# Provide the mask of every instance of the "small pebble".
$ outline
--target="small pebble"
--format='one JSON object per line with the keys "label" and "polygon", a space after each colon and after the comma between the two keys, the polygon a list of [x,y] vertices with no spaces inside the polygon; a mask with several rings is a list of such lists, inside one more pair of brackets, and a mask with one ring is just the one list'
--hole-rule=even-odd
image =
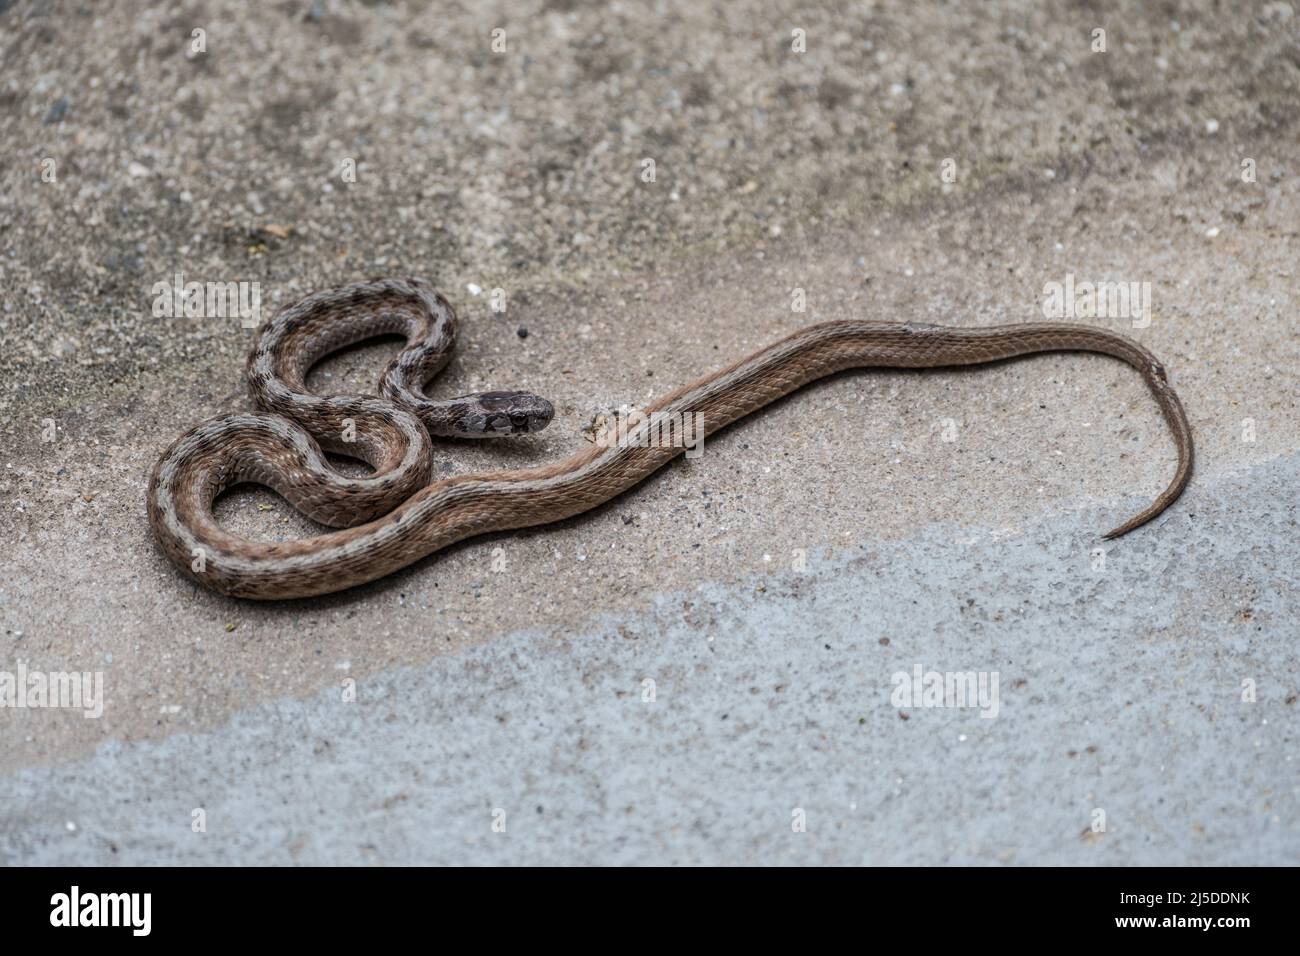
{"label": "small pebble", "polygon": [[70,103],[66,97],[61,97],[52,104],[44,120],[46,124],[52,125],[60,123],[64,119]]}

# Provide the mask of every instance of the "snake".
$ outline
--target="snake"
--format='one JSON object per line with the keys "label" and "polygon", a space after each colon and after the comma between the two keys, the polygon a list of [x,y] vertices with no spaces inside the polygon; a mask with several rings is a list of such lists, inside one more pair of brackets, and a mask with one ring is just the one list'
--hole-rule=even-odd
{"label": "snake", "polygon": [[[818,379],[852,368],[924,369],[979,365],[1045,352],[1094,352],[1117,358],[1139,371],[1172,433],[1178,456],[1174,478],[1152,504],[1105,535],[1115,539],[1155,519],[1179,497],[1192,474],[1192,428],[1163,366],[1146,348],[1116,331],[1057,321],[961,327],[881,320],[840,319],[809,325],[646,406],[642,423],[615,442],[596,443],[561,461],[531,467],[457,475],[430,482],[435,439],[496,439],[539,432],[554,418],[551,402],[526,391],[491,391],[437,401],[424,390],[452,358],[459,323],[452,305],[424,279],[382,277],[309,294],[278,311],[257,333],[245,369],[254,412],[230,414],[199,425],[172,442],[150,472],[147,491],[148,518],[163,552],[188,576],[215,591],[238,598],[271,600],[320,596],[375,580],[472,536],[553,523],[588,511],[626,492],[685,451],[683,443],[646,440],[650,420],[699,415],[705,437]],[[243,537],[222,528],[213,511],[216,498],[229,488],[246,482],[268,487],[313,521],[332,529],[310,537],[271,542]],[[395,333],[407,341],[381,373],[377,395],[318,395],[306,387],[307,373],[322,357],[365,340]],[[343,475],[325,453],[362,460],[373,470],[362,477]]]}

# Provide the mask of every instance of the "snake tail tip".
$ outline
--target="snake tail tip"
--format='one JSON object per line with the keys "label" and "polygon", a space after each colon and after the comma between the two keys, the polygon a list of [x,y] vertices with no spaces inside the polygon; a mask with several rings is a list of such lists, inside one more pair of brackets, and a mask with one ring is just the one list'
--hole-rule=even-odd
{"label": "snake tail tip", "polygon": [[1107,532],[1102,536],[1104,540],[1115,540],[1125,535],[1146,523],[1150,519],[1144,515],[1138,518],[1132,519],[1117,527]]}

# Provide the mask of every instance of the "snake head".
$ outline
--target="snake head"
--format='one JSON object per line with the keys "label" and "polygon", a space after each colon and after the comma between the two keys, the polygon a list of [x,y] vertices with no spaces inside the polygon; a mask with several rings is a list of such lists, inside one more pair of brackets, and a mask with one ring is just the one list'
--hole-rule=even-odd
{"label": "snake head", "polygon": [[456,432],[466,437],[492,437],[525,434],[541,431],[551,422],[555,410],[549,401],[531,393],[512,391],[496,391],[463,396],[454,400],[457,405]]}

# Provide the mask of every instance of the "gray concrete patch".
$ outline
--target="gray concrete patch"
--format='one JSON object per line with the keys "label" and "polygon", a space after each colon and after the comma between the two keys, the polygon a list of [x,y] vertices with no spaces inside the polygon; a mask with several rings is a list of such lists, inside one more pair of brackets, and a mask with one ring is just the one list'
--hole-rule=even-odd
{"label": "gray concrete patch", "polygon": [[[1300,581],[1294,561],[1300,457],[1293,456],[1195,487],[1155,533],[1107,545],[1103,567],[1095,559],[1100,508],[1038,524],[1015,536],[938,525],[906,542],[865,540],[853,554],[729,586],[710,584],[660,597],[649,614],[606,618],[562,639],[522,632],[433,662],[363,678],[348,703],[341,683],[302,700],[281,699],[242,711],[221,729],[142,743],[109,742],[88,759],[20,771],[0,781],[0,862],[48,864],[614,863],[1291,864],[1300,861],[1300,796],[1296,728]],[[923,670],[997,672],[1000,708],[990,719],[973,709],[895,706],[893,674]],[[190,827],[197,808],[206,813],[206,833]],[[1255,682],[1257,701],[1243,702],[1245,679]]]}

